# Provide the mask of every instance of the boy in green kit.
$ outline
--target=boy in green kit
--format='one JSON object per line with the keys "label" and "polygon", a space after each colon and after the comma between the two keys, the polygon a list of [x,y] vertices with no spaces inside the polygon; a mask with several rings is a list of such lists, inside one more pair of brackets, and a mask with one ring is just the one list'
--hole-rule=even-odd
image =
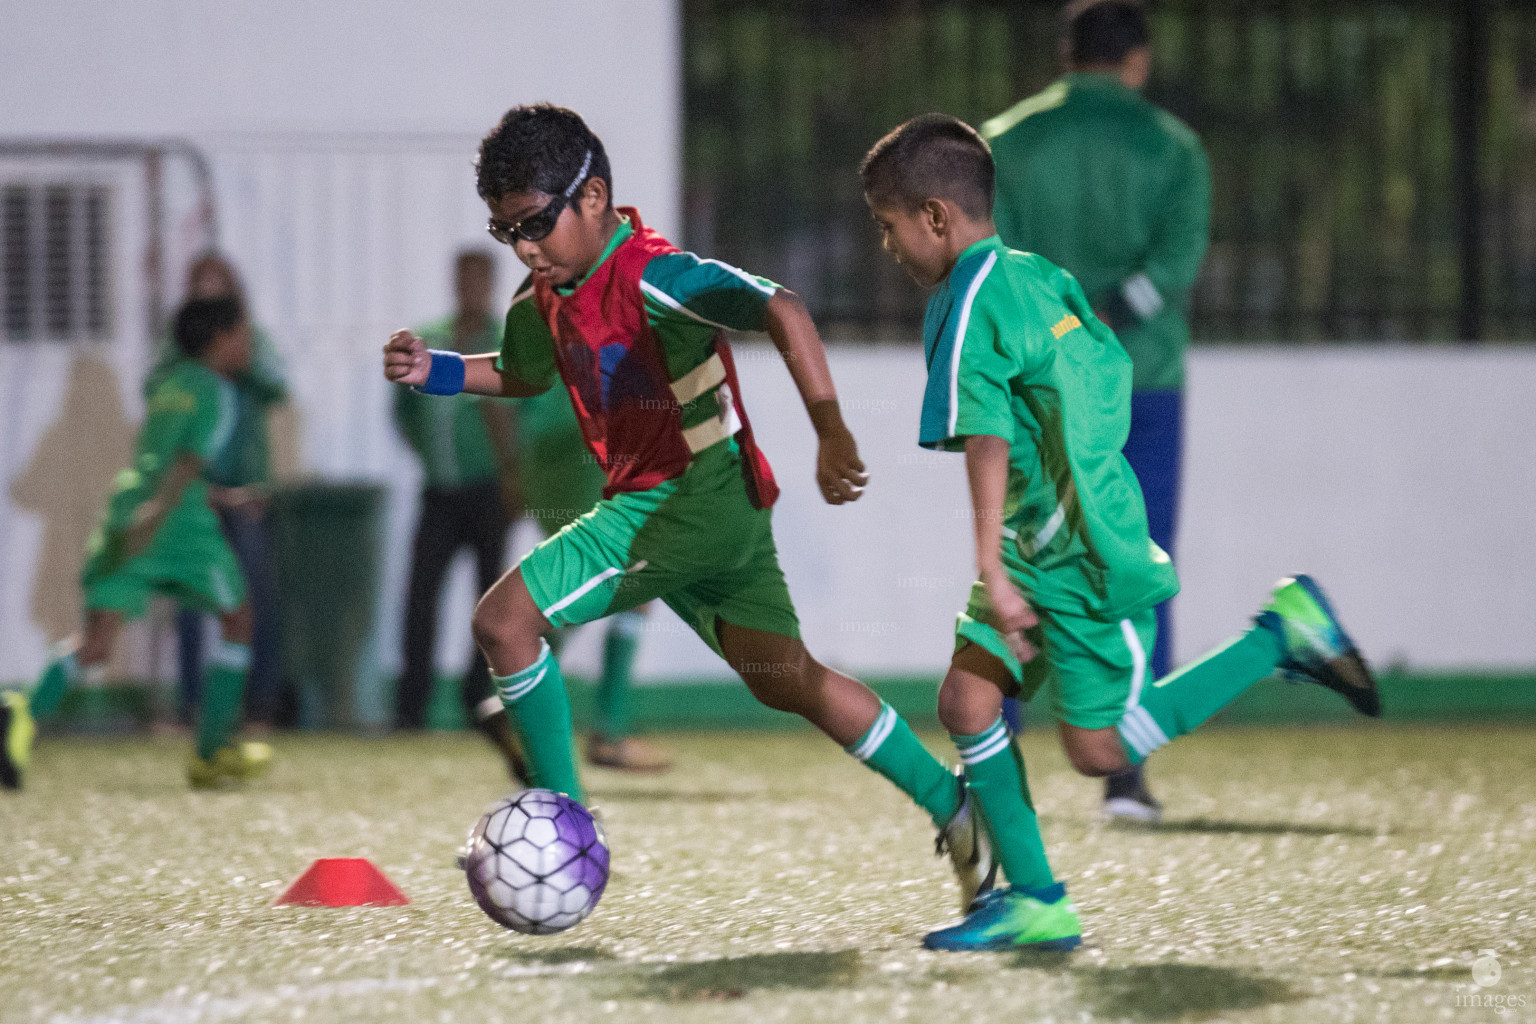
{"label": "boy in green kit", "polygon": [[921,286],[934,289],[923,321],[928,380],[922,403],[919,444],[966,455],[979,578],[957,623],[955,652],[939,693],[938,711],[959,752],[1009,887],[981,892],[962,923],[927,935],[925,946],[944,950],[1073,949],[1081,942],[1078,915],[1047,860],[1020,758],[1000,715],[1004,695],[1026,699],[1045,686],[1059,721],[1061,741],[1075,769],[1099,778],[1140,762],[1155,749],[1199,726],[1257,680],[1278,672],[1335,689],[1367,716],[1381,713],[1375,681],[1317,585],[1305,575],[1282,580],[1247,632],[1181,670],[1154,682],[1146,678],[1147,654],[1156,639],[1154,607],[1178,591],[1178,580],[1168,557],[1149,538],[1142,493],[1122,453],[1130,418],[1131,362],[1111,330],[1096,318],[1074,277],[1039,256],[1010,250],[998,239],[992,222],[993,164],[987,144],[964,122],[937,113],[908,121],[873,146],[860,167],[864,191],[885,247]]}
{"label": "boy in green kit", "polygon": [[211,788],[252,777],[267,767],[272,751],[263,743],[234,744],[249,661],[252,620],[243,575],[208,502],[204,468],[218,461],[234,430],[236,401],[232,379],[249,365],[252,352],[251,330],[239,301],[233,298],[192,300],[179,311],[172,332],[183,357],[169,366],[150,397],[133,464],[118,475],[104,520],[90,540],[81,579],[87,616],[83,633],[46,667],[31,694],[7,693],[0,703],[0,784],[19,789],[29,758],[34,718],[52,715],[67,688],[107,661],[124,619],[143,615],[152,594],[164,594],[187,606],[221,616],[222,640],[207,666],[188,778],[193,788]]}
{"label": "boy in green kit", "polygon": [[[559,387],[517,402],[517,478],[525,514],[534,519],[545,536],[553,536],[598,505],[607,479],[600,464],[587,452],[569,394]],[[633,666],[646,616],[645,607],[618,612],[608,618],[603,644],[602,667],[585,754],[589,764],[639,774],[666,772],[671,767],[671,756],[656,742],[630,734],[629,699]],[[558,655],[564,631],[551,634],[552,647]]]}

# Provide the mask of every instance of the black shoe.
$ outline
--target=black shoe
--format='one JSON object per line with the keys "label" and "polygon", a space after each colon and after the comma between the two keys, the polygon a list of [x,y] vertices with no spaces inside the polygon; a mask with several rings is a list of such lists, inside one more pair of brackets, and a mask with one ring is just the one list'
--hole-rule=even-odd
{"label": "black shoe", "polygon": [[476,720],[476,727],[501,754],[505,762],[508,773],[518,785],[525,788],[530,785],[527,768],[510,725],[510,721],[505,710],[501,709]]}
{"label": "black shoe", "polygon": [[1105,799],[1103,805],[1104,816],[1111,823],[1142,825],[1154,825],[1160,823],[1162,816],[1162,806],[1152,795],[1146,782],[1143,767],[1138,765],[1123,770],[1107,777],[1105,781]]}

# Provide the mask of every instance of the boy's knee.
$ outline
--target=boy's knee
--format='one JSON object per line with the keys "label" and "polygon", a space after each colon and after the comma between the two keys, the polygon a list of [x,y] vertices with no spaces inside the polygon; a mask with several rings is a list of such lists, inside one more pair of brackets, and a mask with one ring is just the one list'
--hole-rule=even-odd
{"label": "boy's knee", "polygon": [[952,735],[968,733],[964,726],[970,723],[969,706],[962,688],[947,678],[940,686],[937,699],[937,714],[941,724]]}
{"label": "boy's knee", "polygon": [[1130,763],[1121,746],[1115,729],[1084,730],[1064,726],[1062,738],[1064,748],[1070,763],[1077,772],[1090,778],[1101,778],[1125,769]]}

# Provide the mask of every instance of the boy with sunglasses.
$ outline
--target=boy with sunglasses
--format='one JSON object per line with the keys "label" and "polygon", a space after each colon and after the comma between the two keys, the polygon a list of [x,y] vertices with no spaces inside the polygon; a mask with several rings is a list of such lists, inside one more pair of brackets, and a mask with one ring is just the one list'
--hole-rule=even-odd
{"label": "boy with sunglasses", "polygon": [[543,636],[553,629],[627,611],[659,597],[739,673],[753,695],[771,708],[800,714],[910,796],[932,817],[959,876],[964,906],[989,882],[990,860],[963,784],[926,751],[900,716],[864,685],[815,661],[800,640],[797,617],[778,563],[769,512],[779,490],[752,434],[724,329],[766,331],[785,360],[818,435],[817,486],[831,505],[857,500],[867,479],[853,438],[843,422],[819,335],[795,294],[731,266],[681,251],[643,224],[637,211],[611,204],[612,176],[602,144],[574,111],[543,104],[512,109],[481,143],[477,187],[491,210],[490,233],[511,246],[533,273],[512,299],[500,352],[474,356],[429,350],[410,332],[397,332],[385,347],[385,376],[433,394],[537,395],[559,382],[568,390],[588,449],[607,474],[604,496],[592,510],[537,547],[483,597],[472,624],[522,741],[533,783],[584,799],[574,765],[569,704],[557,665]]}
{"label": "boy with sunglasses", "polygon": [[1078,914],[1048,863],[1019,753],[1000,717],[1004,695],[1027,699],[1044,686],[1059,720],[1061,742],[1075,770],[1100,778],[1141,762],[1155,749],[1199,726],[1255,682],[1276,672],[1336,690],[1364,715],[1381,714],[1374,678],[1315,583],[1304,576],[1281,580],[1247,632],[1175,673],[1154,681],[1145,672],[1156,633],[1155,606],[1178,591],[1178,579],[1167,555],[1150,540],[1141,489],[1122,453],[1130,422],[1131,361],[1111,330],[1094,315],[1075,277],[1039,256],[1008,249],[998,238],[992,217],[994,170],[990,149],[972,128],[952,117],[934,113],[903,124],[873,146],[860,167],[864,193],[887,250],[930,295],[922,330],[929,375],[921,406],[919,445],[965,454],[979,579],[957,621],[954,655],[938,695],[939,716],[958,749],[1009,887],[982,893],[960,924],[928,934],[925,947],[944,950],[1074,949],[1081,941]]}

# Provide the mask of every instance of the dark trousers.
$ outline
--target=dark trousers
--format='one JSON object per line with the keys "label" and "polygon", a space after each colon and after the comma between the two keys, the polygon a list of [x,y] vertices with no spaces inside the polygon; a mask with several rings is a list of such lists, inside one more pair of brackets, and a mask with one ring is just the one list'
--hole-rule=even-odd
{"label": "dark trousers", "polygon": [[[1176,562],[1175,549],[1182,463],[1183,397],[1182,391],[1149,391],[1133,393],[1131,429],[1123,451],[1142,488],[1147,511],[1150,537]],[[1156,606],[1157,640],[1151,658],[1152,679],[1159,679],[1167,675],[1172,666],[1171,600]]]}
{"label": "dark trousers", "polygon": [[[1147,511],[1150,538],[1174,559],[1182,463],[1183,391],[1148,391],[1133,393],[1130,431],[1123,452],[1142,489]],[[1171,670],[1172,651],[1171,600],[1156,606],[1157,638],[1151,659],[1152,679],[1161,679]],[[1020,707],[1015,700],[1004,701],[1004,717],[1016,732],[1022,727]]]}
{"label": "dark trousers", "polygon": [[[396,726],[416,730],[425,726],[427,705],[432,691],[440,598],[444,579],[452,560],[461,549],[468,548],[475,556],[479,591],[483,593],[495,583],[503,571],[508,519],[499,488],[494,482],[454,488],[424,488],[421,507],[415,535],[404,623],[403,668],[396,699]],[[483,655],[477,649],[462,682],[463,703],[470,712],[493,692],[489,669]]]}
{"label": "dark trousers", "polygon": [[[276,572],[271,556],[268,522],[264,506],[246,505],[237,507],[216,509],[223,534],[236,556],[245,579],[253,617],[252,658],[245,691],[245,709],[247,720],[274,725],[280,707],[282,694],[280,628]],[[200,698],[204,661],[205,615],[182,607],[177,616],[179,685],[178,690],[178,719],[189,725]]]}

